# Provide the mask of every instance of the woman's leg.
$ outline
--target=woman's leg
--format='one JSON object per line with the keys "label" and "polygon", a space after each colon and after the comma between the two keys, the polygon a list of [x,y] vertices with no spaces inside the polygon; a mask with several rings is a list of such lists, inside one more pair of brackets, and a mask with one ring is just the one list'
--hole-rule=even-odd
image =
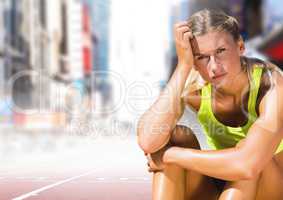
{"label": "woman's leg", "polygon": [[283,200],[283,193],[282,189],[283,181],[283,152],[282,152],[274,156],[274,157],[258,177],[252,180],[247,180],[232,182],[227,183],[222,193],[221,192],[220,200],[249,199],[263,200],[267,199],[278,200]]}
{"label": "woman's leg", "polygon": [[227,182],[227,183],[224,188],[224,189],[219,198],[219,200],[255,200],[258,186],[258,182],[259,178],[258,177],[252,180],[244,180],[232,182]]}
{"label": "woman's leg", "polygon": [[[207,200],[212,199],[216,199],[217,194],[217,190],[212,181],[211,178],[192,171],[187,171],[178,166],[174,165],[167,165],[162,172],[155,172],[153,176],[153,200],[174,200],[205,199]],[[192,131],[188,128],[184,126],[176,126],[172,134],[170,141],[172,145],[179,146],[186,148],[200,148],[199,144],[195,136]]]}
{"label": "woman's leg", "polygon": [[165,171],[159,172],[154,172],[152,190],[153,200],[184,200],[185,194],[185,173],[184,169],[174,165],[167,165],[164,170]]}
{"label": "woman's leg", "polygon": [[194,171],[187,171],[186,182],[186,200],[216,200],[218,197],[220,193],[220,191],[218,191],[211,177],[206,176],[198,173]]}
{"label": "woman's leg", "polygon": [[283,189],[282,191],[283,183],[283,151],[277,154],[276,154],[272,160],[267,166],[262,173],[260,178],[259,183],[257,195],[257,200],[263,200],[267,199],[278,200],[282,200],[283,198]]}

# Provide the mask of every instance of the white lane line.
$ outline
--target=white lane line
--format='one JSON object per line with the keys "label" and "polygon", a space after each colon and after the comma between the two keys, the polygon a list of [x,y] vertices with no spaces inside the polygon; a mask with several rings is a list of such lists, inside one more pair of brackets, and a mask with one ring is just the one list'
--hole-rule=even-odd
{"label": "white lane line", "polygon": [[16,179],[29,179],[31,178],[25,177],[16,177]]}
{"label": "white lane line", "polygon": [[39,180],[45,180],[49,178],[50,177],[39,177],[35,179]]}
{"label": "white lane line", "polygon": [[97,170],[93,170],[91,171],[90,171],[86,173],[76,176],[60,181],[53,184],[48,185],[46,186],[33,191],[22,195],[18,197],[13,198],[12,200],[21,200],[25,199],[29,197],[38,195],[39,193],[47,190],[52,188],[63,184],[74,180],[90,174],[95,172]]}
{"label": "white lane line", "polygon": [[124,181],[126,181],[130,179],[126,177],[125,177],[120,177],[119,180]]}
{"label": "white lane line", "polygon": [[104,177],[98,177],[95,179],[102,181],[106,180],[105,179]]}

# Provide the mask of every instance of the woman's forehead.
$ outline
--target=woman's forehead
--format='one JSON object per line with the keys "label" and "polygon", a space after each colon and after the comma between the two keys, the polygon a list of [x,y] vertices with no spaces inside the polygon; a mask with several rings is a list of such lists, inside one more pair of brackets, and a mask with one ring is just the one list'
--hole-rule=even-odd
{"label": "woman's forehead", "polygon": [[195,38],[195,41],[193,42],[194,50],[195,51],[202,54],[209,53],[216,50],[217,48],[225,46],[224,47],[235,45],[234,39],[233,38],[230,34],[223,31],[212,31],[202,35],[193,37]]}

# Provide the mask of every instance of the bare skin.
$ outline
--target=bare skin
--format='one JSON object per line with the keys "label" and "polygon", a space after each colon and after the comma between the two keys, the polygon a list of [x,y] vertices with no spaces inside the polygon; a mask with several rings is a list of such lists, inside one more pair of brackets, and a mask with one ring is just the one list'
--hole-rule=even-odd
{"label": "bare skin", "polygon": [[[212,107],[215,117],[225,125],[234,126],[242,126],[247,120],[245,113],[247,106],[247,98],[249,90],[249,82],[247,74],[241,66],[240,58],[244,52],[244,44],[242,40],[234,41],[231,35],[224,32],[210,32],[204,35],[195,37],[191,45],[190,40],[183,38],[189,38],[190,31],[183,22],[175,25],[175,36],[178,59],[178,66],[167,87],[173,89],[162,95],[148,111],[141,118],[138,129],[138,137],[141,148],[148,154],[150,169],[154,171],[153,186],[153,200],[186,199],[276,199],[283,199],[281,188],[283,181],[283,152],[274,155],[275,151],[283,136],[283,102],[279,100],[283,98],[283,78],[277,71],[272,71],[272,84],[268,78],[267,72],[263,73],[259,94],[257,100],[256,109],[259,117],[248,131],[247,137],[236,146],[228,149],[213,151],[202,151],[195,145],[196,141],[192,140],[185,146],[177,143],[172,146],[166,144],[174,139],[175,133],[181,130],[175,125],[183,112],[184,106],[186,104],[198,111],[200,104],[200,91],[195,91],[182,101],[180,91],[183,87],[186,77],[194,64],[188,61],[194,60],[195,68],[207,82],[211,83],[213,87],[212,102]],[[217,190],[210,177],[228,180],[223,191]],[[159,108],[165,110],[171,108],[179,112],[165,112],[157,115],[154,111]],[[168,127],[161,130],[155,128],[163,126]],[[164,101],[164,97],[170,97],[168,101]],[[191,133],[186,136],[192,139]]]}
{"label": "bare skin", "polygon": [[[219,196],[219,192],[215,186],[213,182],[211,177],[206,176],[194,171],[188,170],[176,165],[163,165],[162,170],[160,171],[152,170],[154,171],[153,178],[153,190],[152,199],[208,199],[215,199]],[[165,150],[170,146],[177,146],[185,148],[189,148],[200,149],[200,146],[195,136],[191,130],[185,126],[181,126],[177,125],[173,131],[169,143],[168,147],[164,147]],[[162,154],[165,153],[161,150],[153,156],[160,153]],[[156,169],[153,165],[151,169]],[[203,192],[204,187],[206,192]]]}

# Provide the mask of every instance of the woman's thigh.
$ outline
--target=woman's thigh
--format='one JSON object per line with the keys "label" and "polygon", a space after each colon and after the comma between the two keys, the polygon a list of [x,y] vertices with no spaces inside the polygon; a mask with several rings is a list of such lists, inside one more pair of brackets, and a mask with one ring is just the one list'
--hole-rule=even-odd
{"label": "woman's thigh", "polygon": [[186,200],[204,200],[202,199],[209,200],[216,200],[218,197],[220,192],[217,188],[214,181],[213,182],[213,178],[203,175],[194,171],[186,171],[186,191],[185,189]]}
{"label": "woman's thigh", "polygon": [[282,200],[283,198],[283,192],[282,188],[283,184],[283,152],[279,152],[281,153],[276,154],[272,160],[266,167],[263,171],[260,178],[258,188],[257,196],[257,200],[263,200],[267,199],[278,200]]}
{"label": "woman's thigh", "polygon": [[254,200],[256,197],[258,185],[259,177],[257,177],[251,180],[243,180],[237,181],[227,182],[220,196],[219,200]]}
{"label": "woman's thigh", "polygon": [[175,165],[167,165],[163,171],[159,172],[155,172],[153,176],[153,184],[152,199],[155,200],[212,200],[216,200],[219,195],[219,193],[212,180],[212,178],[203,175],[192,171],[187,171],[180,167]]}
{"label": "woman's thigh", "polygon": [[[219,193],[211,177],[206,176],[201,174],[194,171],[191,171],[185,170],[185,187],[186,185],[185,192],[185,198],[186,200],[193,199],[191,200],[204,199],[208,200],[213,199],[217,199],[217,196]],[[200,149],[200,146],[196,137],[192,131],[188,128],[184,126],[177,126],[172,136],[171,141],[173,145],[182,146],[180,147],[189,148]]]}
{"label": "woman's thigh", "polygon": [[220,200],[231,199],[250,199],[263,200],[267,199],[278,200],[283,200],[283,193],[282,189],[283,181],[283,151],[274,157],[264,169],[260,175],[254,179],[250,180],[246,180],[231,182],[227,182],[223,191],[220,196]]}
{"label": "woman's thigh", "polygon": [[[200,199],[204,199],[208,200],[212,199],[216,199],[217,194],[217,190],[211,178],[203,175],[196,172],[186,170],[178,166],[169,165],[161,172],[154,173],[153,182],[153,199],[155,200],[160,199],[164,200],[171,199],[183,199],[182,196],[187,200],[191,199],[195,200]],[[200,146],[195,135],[192,130],[187,127],[178,125],[173,131],[171,136],[170,143],[175,146],[179,146],[185,148],[191,148],[200,149]]]}

